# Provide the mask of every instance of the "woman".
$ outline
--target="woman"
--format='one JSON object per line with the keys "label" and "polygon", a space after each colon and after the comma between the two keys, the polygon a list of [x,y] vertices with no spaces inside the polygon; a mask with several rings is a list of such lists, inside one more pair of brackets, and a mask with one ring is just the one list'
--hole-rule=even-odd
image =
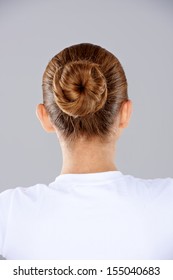
{"label": "woman", "polygon": [[114,156],[116,143],[124,128],[128,125],[132,109],[132,103],[128,98],[126,77],[120,62],[113,54],[99,46],[87,43],[69,46],[51,59],[43,75],[43,104],[37,105],[37,115],[44,129],[48,132],[56,132],[62,149],[63,159],[61,174],[50,185],[39,184],[26,188],[20,187],[2,192],[0,196],[0,252],[6,259],[173,259],[173,178],[155,179],[142,179],[127,175],[118,170],[114,162]]}

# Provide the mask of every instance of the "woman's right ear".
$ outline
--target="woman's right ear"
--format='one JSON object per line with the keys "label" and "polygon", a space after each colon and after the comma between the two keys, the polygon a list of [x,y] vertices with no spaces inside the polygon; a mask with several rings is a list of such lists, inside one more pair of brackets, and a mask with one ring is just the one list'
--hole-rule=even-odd
{"label": "woman's right ear", "polygon": [[120,116],[120,121],[119,126],[120,128],[124,128],[128,126],[131,116],[132,112],[132,102],[133,101],[129,100],[125,102],[124,102],[121,109]]}
{"label": "woman's right ear", "polygon": [[55,132],[55,129],[51,122],[45,107],[44,104],[38,104],[36,108],[36,113],[37,117],[39,120],[43,128],[46,132]]}

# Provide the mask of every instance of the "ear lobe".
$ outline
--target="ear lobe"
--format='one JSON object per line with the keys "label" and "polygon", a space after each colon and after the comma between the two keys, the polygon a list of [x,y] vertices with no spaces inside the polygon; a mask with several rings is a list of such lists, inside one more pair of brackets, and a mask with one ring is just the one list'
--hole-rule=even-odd
{"label": "ear lobe", "polygon": [[36,108],[36,113],[37,117],[39,120],[43,128],[46,132],[55,132],[55,129],[52,124],[48,115],[45,107],[44,104],[38,104]]}

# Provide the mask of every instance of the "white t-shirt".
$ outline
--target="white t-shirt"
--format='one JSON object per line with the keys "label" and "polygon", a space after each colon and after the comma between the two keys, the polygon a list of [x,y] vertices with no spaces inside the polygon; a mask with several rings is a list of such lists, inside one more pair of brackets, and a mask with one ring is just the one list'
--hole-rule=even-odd
{"label": "white t-shirt", "polygon": [[65,174],[59,175],[50,185],[39,184],[29,187],[19,187],[7,190],[0,194],[0,254],[9,259],[101,259],[173,259],[173,178],[142,179],[123,174],[119,171],[104,172],[84,174]]}

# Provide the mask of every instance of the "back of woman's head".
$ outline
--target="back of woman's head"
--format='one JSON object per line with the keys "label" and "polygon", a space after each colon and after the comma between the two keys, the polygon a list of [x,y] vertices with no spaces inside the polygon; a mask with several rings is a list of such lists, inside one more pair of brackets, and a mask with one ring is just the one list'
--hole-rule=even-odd
{"label": "back of woman's head", "polygon": [[43,76],[43,101],[47,112],[53,124],[68,143],[73,143],[79,138],[84,136],[86,140],[97,138],[102,142],[107,142],[111,133],[111,129],[120,110],[122,103],[128,99],[127,88],[127,83],[124,71],[118,59],[111,53],[105,49],[99,46],[87,43],[82,43],[66,48],[52,58],[47,66]]}

